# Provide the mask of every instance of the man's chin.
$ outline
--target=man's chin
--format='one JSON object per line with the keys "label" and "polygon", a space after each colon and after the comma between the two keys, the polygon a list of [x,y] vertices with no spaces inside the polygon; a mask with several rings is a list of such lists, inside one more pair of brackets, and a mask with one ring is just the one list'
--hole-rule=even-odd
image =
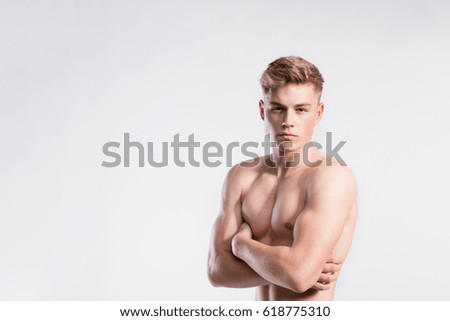
{"label": "man's chin", "polygon": [[279,150],[279,156],[289,158],[295,157],[293,156],[298,155],[297,157],[299,157],[300,153],[300,151],[299,149],[291,148],[284,148]]}
{"label": "man's chin", "polygon": [[278,148],[280,152],[291,153],[296,152],[300,152],[301,148],[301,146],[299,143],[295,143],[290,141],[285,141],[278,144]]}

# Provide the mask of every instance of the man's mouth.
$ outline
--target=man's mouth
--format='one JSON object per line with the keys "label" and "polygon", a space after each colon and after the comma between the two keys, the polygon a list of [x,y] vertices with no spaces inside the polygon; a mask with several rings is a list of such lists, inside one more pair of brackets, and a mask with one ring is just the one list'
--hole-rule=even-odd
{"label": "man's mouth", "polygon": [[285,138],[293,138],[298,136],[290,133],[281,133],[276,136],[279,136]]}

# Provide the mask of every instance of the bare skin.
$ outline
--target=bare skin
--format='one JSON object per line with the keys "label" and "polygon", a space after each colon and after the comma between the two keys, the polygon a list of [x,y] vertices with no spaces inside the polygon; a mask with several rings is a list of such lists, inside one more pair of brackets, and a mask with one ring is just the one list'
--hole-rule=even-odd
{"label": "bare skin", "polygon": [[[313,86],[309,84],[288,84],[265,96],[260,102],[260,114],[272,141],[276,142],[272,154],[232,168],[224,183],[221,210],[212,230],[211,244],[208,263],[208,273],[211,283],[216,286],[237,287],[256,287],[256,300],[333,300],[335,287],[340,268],[349,250],[357,217],[357,192],[355,180],[349,168],[334,161],[326,166],[326,155],[311,147],[306,154],[303,148],[311,139],[315,125],[320,121],[324,108]],[[305,165],[318,161],[322,163],[314,167]],[[296,155],[300,155],[300,161],[295,161]]]}

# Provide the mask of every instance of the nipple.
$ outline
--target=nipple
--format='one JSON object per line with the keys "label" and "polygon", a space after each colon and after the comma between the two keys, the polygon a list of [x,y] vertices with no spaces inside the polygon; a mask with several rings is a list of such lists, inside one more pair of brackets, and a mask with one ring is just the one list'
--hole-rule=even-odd
{"label": "nipple", "polygon": [[287,229],[292,230],[293,229],[293,225],[290,223],[286,223],[285,226]]}

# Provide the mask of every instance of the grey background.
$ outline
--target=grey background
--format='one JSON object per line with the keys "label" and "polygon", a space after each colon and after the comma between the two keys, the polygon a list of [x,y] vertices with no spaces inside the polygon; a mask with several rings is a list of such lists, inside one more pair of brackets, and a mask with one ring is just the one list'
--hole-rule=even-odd
{"label": "grey background", "polygon": [[[450,283],[448,182],[449,178],[448,123],[450,114],[448,99],[450,37],[449,3],[442,1],[320,1],[132,1],[0,1],[0,300],[253,300],[253,289],[218,289],[210,286],[205,275],[210,228],[218,211],[222,181],[228,168],[191,167],[139,168],[136,161],[132,167],[102,168],[102,145],[109,141],[123,142],[123,133],[129,132],[132,139],[144,143],[170,141],[177,132],[184,139],[193,132],[199,142],[263,141],[263,127],[258,115],[259,77],[269,62],[283,55],[301,55],[316,64],[325,76],[325,117],[316,130],[315,140],[323,143],[327,131],[333,132],[333,139],[348,141],[340,153],[358,176],[360,215],[354,242],[337,287],[336,300],[448,300]],[[233,163],[241,159],[237,152]]]}

